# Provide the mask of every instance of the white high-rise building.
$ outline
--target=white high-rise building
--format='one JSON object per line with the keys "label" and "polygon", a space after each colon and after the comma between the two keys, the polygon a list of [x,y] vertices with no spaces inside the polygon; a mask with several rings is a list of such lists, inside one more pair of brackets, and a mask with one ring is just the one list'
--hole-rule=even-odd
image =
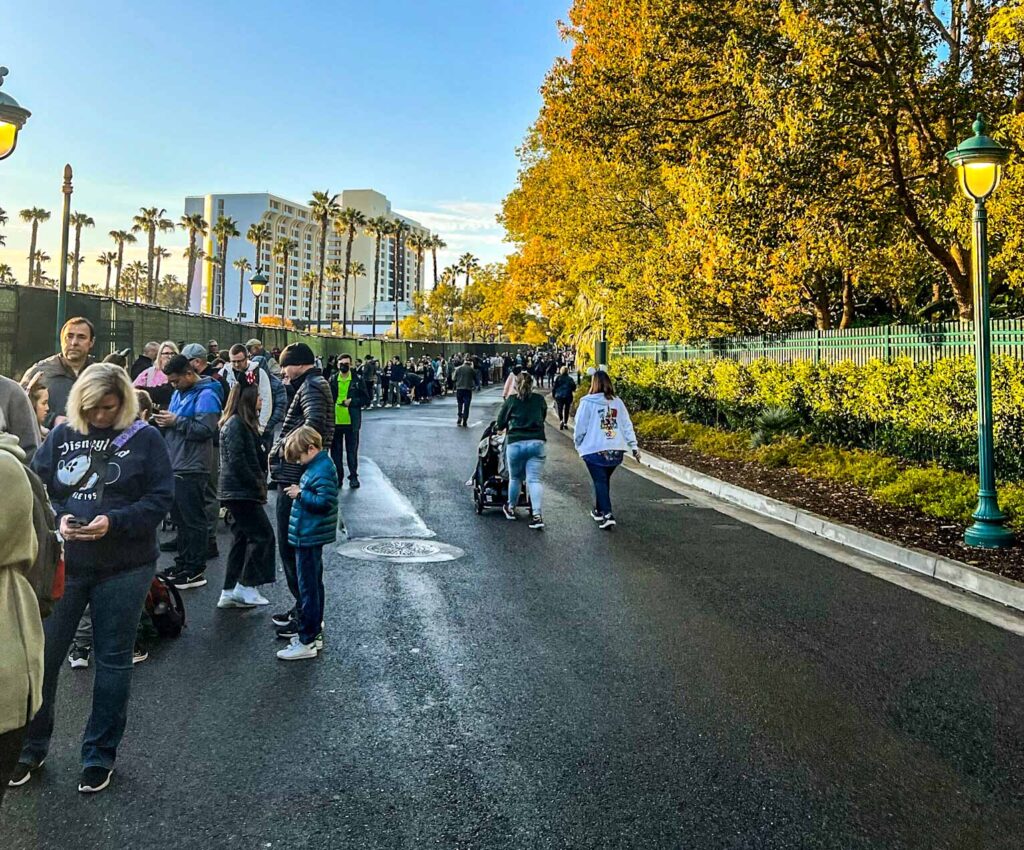
{"label": "white high-rise building", "polygon": [[[254,319],[253,298],[248,281],[257,268],[262,268],[270,281],[260,301],[260,316],[273,315],[300,322],[317,322],[318,284],[307,285],[308,275],[319,274],[320,229],[308,206],[267,193],[189,195],[185,200],[185,214],[201,214],[210,229],[202,247],[208,257],[216,256],[219,246],[211,228],[222,215],[233,220],[240,236],[230,238],[223,277],[219,266],[205,261],[197,263],[190,307],[195,311],[235,318]],[[377,332],[383,332],[394,322],[396,294],[400,320],[412,312],[412,293],[423,288],[424,269],[420,267],[418,278],[416,253],[406,249],[404,237],[397,246],[394,236],[381,239],[379,277],[376,298]],[[351,261],[362,263],[366,276],[349,279],[347,306],[348,325],[354,317],[357,329],[370,332],[374,308],[375,238],[359,230],[353,242]],[[380,215],[405,224],[405,237],[414,232],[426,237],[430,233],[419,223],[394,213],[386,196],[372,190],[344,190],[337,201],[342,208],[353,207],[370,219]],[[325,274],[323,323],[340,322],[345,301],[343,279],[335,281]],[[326,265],[344,266],[347,237],[328,230],[326,242]],[[252,223],[267,223],[272,236],[262,247],[262,257],[256,258],[256,247],[244,238]],[[296,243],[285,267],[281,257],[274,255],[274,245],[283,237]],[[244,257],[252,268],[244,274],[233,265]]]}

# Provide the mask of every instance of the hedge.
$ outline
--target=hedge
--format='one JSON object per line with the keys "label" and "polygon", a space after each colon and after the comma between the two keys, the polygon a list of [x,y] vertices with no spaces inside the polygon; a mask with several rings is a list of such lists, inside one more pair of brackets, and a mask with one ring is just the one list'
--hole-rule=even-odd
{"label": "hedge", "polygon": [[[619,393],[633,410],[679,413],[687,421],[735,431],[753,428],[755,418],[771,409],[788,409],[794,413],[801,433],[822,444],[877,451],[913,462],[935,464],[954,470],[975,471],[977,460],[974,363],[970,358],[952,358],[917,364],[905,357],[892,362],[872,361],[861,367],[849,361],[837,364],[761,360],[745,365],[726,359],[657,363],[644,359],[614,360],[610,368]],[[995,442],[998,475],[1004,478],[1024,479],[1024,361],[998,356],[993,369]]]}

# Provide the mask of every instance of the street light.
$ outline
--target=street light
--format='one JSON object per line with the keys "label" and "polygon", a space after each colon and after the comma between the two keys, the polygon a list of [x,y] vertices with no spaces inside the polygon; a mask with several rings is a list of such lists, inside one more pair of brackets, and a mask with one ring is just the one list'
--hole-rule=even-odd
{"label": "street light", "polygon": [[259,322],[259,300],[266,288],[268,283],[268,278],[259,268],[257,272],[250,277],[250,285],[252,293],[254,297],[254,320],[257,325]]}
{"label": "street light", "polygon": [[498,322],[496,326],[498,337],[499,342],[501,341],[504,325],[502,322]]}
{"label": "street light", "polygon": [[450,315],[447,321],[448,328],[449,334],[449,341],[452,341],[453,337],[454,317]]}
{"label": "street light", "polygon": [[999,184],[1003,167],[1010,152],[987,136],[985,118],[979,113],[972,129],[976,134],[945,155],[950,164],[956,168],[960,186],[964,194],[974,202],[972,260],[978,424],[979,480],[978,503],[972,517],[974,522],[965,532],[964,539],[968,545],[987,548],[1003,548],[1012,545],[1014,535],[1006,526],[1006,517],[999,509],[996,489],[992,415],[991,354],[987,241],[987,214],[985,202]]}
{"label": "street light", "polygon": [[[13,97],[0,92],[0,160],[5,159],[13,153],[15,149],[19,132],[31,114],[28,110],[21,107]],[[0,66],[0,87],[3,83],[3,79],[9,72],[7,68]]]}

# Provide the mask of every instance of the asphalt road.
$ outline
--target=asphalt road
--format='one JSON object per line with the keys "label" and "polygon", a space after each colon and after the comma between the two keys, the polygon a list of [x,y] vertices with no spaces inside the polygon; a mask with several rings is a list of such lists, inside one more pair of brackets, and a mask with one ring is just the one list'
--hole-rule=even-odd
{"label": "asphalt road", "polygon": [[[457,430],[453,401],[428,407],[367,413],[362,448],[400,497],[366,494],[383,505],[379,533],[409,527],[409,509],[443,542],[465,550],[458,560],[420,565],[327,558],[327,651],[314,662],[279,663],[267,611],[216,611],[217,584],[185,593],[190,625],[182,639],[159,647],[135,672],[129,726],[110,790],[90,798],[76,793],[78,741],[88,707],[92,672],[63,669],[54,744],[39,780],[9,793],[0,816],[0,848],[25,848],[626,848],[1021,848],[1024,838],[1024,639],[709,510],[630,472],[618,471],[612,485],[619,527],[601,533],[589,518],[590,480],[567,439],[550,429],[544,533],[473,511],[467,479],[481,426]],[[267,594],[278,603],[288,594],[282,581]],[[491,404],[478,401],[471,422],[483,419]]]}

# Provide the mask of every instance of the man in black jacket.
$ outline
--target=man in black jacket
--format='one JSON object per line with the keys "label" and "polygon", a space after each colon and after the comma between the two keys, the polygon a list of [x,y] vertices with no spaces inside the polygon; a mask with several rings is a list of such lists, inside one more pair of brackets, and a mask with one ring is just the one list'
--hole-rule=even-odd
{"label": "man in black jacket", "polygon": [[331,391],[320,369],[316,367],[314,354],[306,343],[292,343],[281,352],[280,363],[293,393],[280,435],[270,454],[270,473],[272,482],[277,485],[276,518],[279,550],[288,586],[296,602],[291,610],[272,616],[280,637],[290,637],[297,633],[297,608],[299,597],[295,549],[288,542],[288,528],[292,502],[285,492],[286,487],[299,482],[304,468],[299,463],[290,463],[284,460],[284,443],[289,434],[300,426],[307,425],[320,432],[324,445],[331,446],[334,432],[334,405]]}
{"label": "man in black jacket", "polygon": [[344,468],[346,459],[349,475],[349,487],[356,490],[360,485],[358,477],[358,451],[362,409],[369,403],[370,399],[364,382],[356,377],[352,370],[352,357],[343,353],[338,360],[339,371],[330,384],[335,407],[335,428],[330,450],[337,469],[339,483],[344,479]]}

